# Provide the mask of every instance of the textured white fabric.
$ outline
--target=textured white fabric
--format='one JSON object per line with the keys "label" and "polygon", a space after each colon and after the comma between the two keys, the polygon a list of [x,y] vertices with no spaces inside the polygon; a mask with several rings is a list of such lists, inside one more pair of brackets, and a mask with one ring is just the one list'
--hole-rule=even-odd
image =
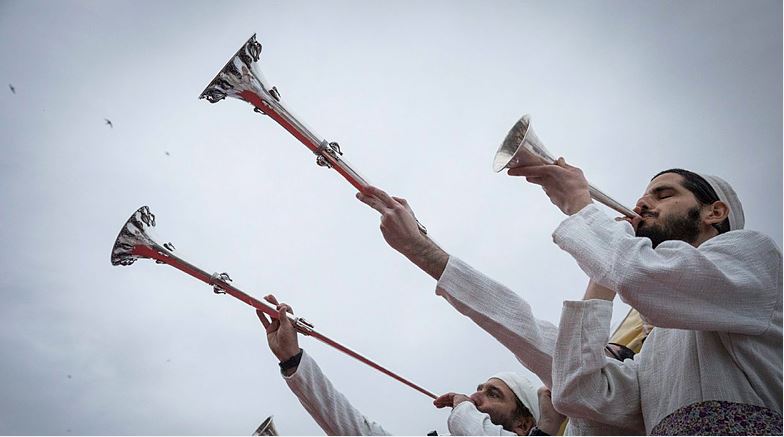
{"label": "textured white fabric", "polygon": [[730,225],[730,230],[736,230],[743,229],[745,224],[745,218],[741,203],[736,193],[729,183],[719,177],[705,174],[698,174],[705,179],[714,190],[721,201],[725,203],[729,208],[728,220]]}
{"label": "textured white fabric", "polygon": [[[303,350],[302,358],[296,371],[291,375],[283,378],[303,406],[327,435],[390,435],[381,425],[369,419],[351,405],[344,395],[337,391],[312,357]],[[452,435],[516,435],[506,431],[500,426],[492,424],[487,414],[479,412],[471,402],[463,402],[453,409],[448,420],[448,427]],[[472,410],[464,411],[459,408],[465,404],[471,405]]]}
{"label": "textured white fabric", "polygon": [[493,424],[488,414],[480,412],[472,402],[464,401],[452,410],[448,419],[448,428],[451,435],[462,436],[515,436],[515,433],[505,430],[502,426]]}
{"label": "textured white fabric", "polygon": [[[537,375],[546,386],[552,386],[552,357],[559,328],[549,322],[535,318],[529,304],[512,290],[484,275],[454,256],[450,256],[446,267],[437,284],[436,294],[445,298],[457,311],[466,316],[491,335],[512,352],[523,365]],[[626,435],[642,433],[641,427],[634,428],[623,425],[611,426],[582,419],[570,419],[566,431],[567,435]]]}
{"label": "textured white fabric", "polygon": [[540,413],[537,388],[525,377],[519,373],[511,372],[499,372],[490,378],[496,378],[504,382],[521,402],[532,414],[534,421],[538,421]]}
{"label": "textured white fabric", "polygon": [[553,398],[562,412],[571,416],[588,418],[609,424],[627,423],[635,416],[642,417],[647,433],[663,418],[677,409],[699,401],[719,400],[764,406],[782,412],[782,255],[774,242],[765,235],[749,230],[732,231],[712,238],[696,248],[682,241],[665,241],[654,250],[649,239],[635,237],[629,223],[615,221],[591,204],[578,213],[566,219],[553,234],[554,241],[573,256],[582,269],[595,281],[618,292],[621,299],[636,309],[655,326],[635,360],[621,363],[606,359],[602,351],[609,335],[609,312],[594,301],[565,303],[555,355]]}
{"label": "textured white fabric", "polygon": [[296,371],[291,375],[284,378],[291,390],[297,397],[303,406],[327,435],[390,435],[382,426],[370,420],[353,407],[343,394],[337,391],[312,358],[303,350],[302,358]]}

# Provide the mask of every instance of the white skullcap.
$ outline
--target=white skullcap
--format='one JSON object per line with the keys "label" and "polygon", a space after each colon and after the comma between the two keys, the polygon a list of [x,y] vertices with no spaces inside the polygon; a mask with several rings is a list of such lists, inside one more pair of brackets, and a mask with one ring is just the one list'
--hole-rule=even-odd
{"label": "white skullcap", "polygon": [[742,205],[737,195],[728,182],[716,176],[697,173],[706,180],[716,193],[721,201],[727,205],[729,209],[729,213],[728,218],[730,226],[730,230],[736,230],[743,229],[745,221]]}
{"label": "white skullcap", "polygon": [[512,372],[501,372],[490,377],[495,378],[504,382],[512,391],[522,403],[532,414],[535,422],[538,422],[540,413],[537,389],[528,379],[520,374]]}

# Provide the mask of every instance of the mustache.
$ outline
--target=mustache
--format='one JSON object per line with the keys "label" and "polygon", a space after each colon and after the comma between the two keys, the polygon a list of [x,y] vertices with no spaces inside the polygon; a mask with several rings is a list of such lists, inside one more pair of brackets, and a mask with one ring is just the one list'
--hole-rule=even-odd
{"label": "mustache", "polygon": [[659,216],[659,214],[648,210],[644,210],[639,213],[639,215],[642,217],[648,217],[655,218]]}

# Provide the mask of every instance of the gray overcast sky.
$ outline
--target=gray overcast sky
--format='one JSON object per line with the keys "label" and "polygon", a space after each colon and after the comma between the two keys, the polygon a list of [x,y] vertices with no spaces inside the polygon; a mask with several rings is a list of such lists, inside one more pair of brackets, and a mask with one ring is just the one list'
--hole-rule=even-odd
{"label": "gray overcast sky", "polygon": [[[492,154],[512,124],[524,113],[532,113],[536,131],[552,152],[583,168],[590,181],[631,207],[655,172],[674,166],[721,175],[733,184],[744,204],[748,226],[782,242],[782,6],[780,1],[632,1],[234,2],[4,1],[0,3],[0,200],[0,322],[0,434],[249,434],[271,413],[283,434],[322,434],[281,379],[252,309],[169,267],[141,261],[130,267],[111,267],[108,255],[119,228],[138,206],[149,205],[158,218],[157,235],[174,243],[181,255],[208,271],[228,271],[239,286],[257,297],[274,292],[323,332],[435,392],[469,391],[496,371],[522,369],[510,353],[434,294],[435,282],[386,245],[378,229],[378,215],[355,199],[353,188],[332,171],[317,167],[310,152],[270,119],[254,113],[248,104],[233,99],[213,105],[197,100],[200,91],[253,32],[263,45],[261,68],[292,111],[326,139],[339,141],[349,161],[374,184],[408,199],[433,236],[446,250],[519,292],[542,318],[557,323],[563,299],[579,299],[587,280],[574,261],[551,242],[551,233],[564,217],[536,187],[491,171]],[[433,429],[445,434],[448,411],[433,408],[428,398],[312,340],[300,340],[325,372],[361,411],[395,433],[421,435]],[[616,323],[628,307],[616,304]]]}

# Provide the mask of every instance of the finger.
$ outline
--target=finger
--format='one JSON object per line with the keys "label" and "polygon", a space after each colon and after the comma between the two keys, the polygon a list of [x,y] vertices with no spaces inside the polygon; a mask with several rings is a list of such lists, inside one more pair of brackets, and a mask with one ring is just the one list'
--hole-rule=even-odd
{"label": "finger", "polygon": [[387,208],[392,208],[396,205],[396,201],[389,195],[384,191],[376,187],[372,186],[368,186],[367,192],[382,201]]}
{"label": "finger", "polygon": [[271,322],[267,319],[267,317],[262,311],[257,309],[256,312],[257,316],[265,329],[266,331],[270,326]]}
{"label": "finger", "polygon": [[279,303],[274,295],[270,294],[266,296],[265,297],[264,299],[276,306],[280,304]]}
{"label": "finger", "polygon": [[552,165],[534,165],[532,166],[523,166],[511,168],[508,170],[507,174],[511,176],[544,176],[551,173]]}
{"label": "finger", "polygon": [[546,179],[541,177],[538,177],[528,176],[525,178],[527,182],[539,185],[544,185],[546,181]]}
{"label": "finger", "polygon": [[293,314],[293,308],[289,305],[285,303],[282,303],[278,305],[277,310],[279,311],[282,309],[289,313]]}
{"label": "finger", "polygon": [[286,313],[292,311],[287,311],[287,310],[291,309],[284,305],[282,305],[278,307],[278,319],[281,327],[288,327],[292,326],[292,323]]}
{"label": "finger", "polygon": [[374,209],[380,213],[384,213],[386,209],[385,205],[380,200],[373,196],[361,193],[357,193],[356,197],[361,201],[367,205]]}
{"label": "finger", "polygon": [[408,203],[406,199],[404,198],[399,197],[395,196],[391,196],[394,200],[401,204],[405,206],[408,206]]}

